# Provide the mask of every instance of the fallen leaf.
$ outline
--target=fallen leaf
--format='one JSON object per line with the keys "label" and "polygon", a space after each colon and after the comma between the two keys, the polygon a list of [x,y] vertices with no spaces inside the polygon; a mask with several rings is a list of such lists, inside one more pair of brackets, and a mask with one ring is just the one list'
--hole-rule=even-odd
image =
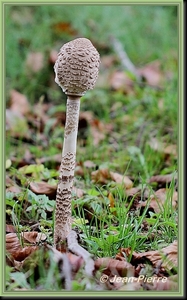
{"label": "fallen leaf", "polygon": [[88,160],[83,162],[83,166],[89,169],[90,168],[95,168],[96,166],[96,164],[92,161]]}
{"label": "fallen leaf", "polygon": [[26,60],[26,67],[31,71],[34,73],[36,73],[40,71],[44,66],[44,57],[43,53],[39,52],[32,52],[28,53]]}
{"label": "fallen leaf", "polygon": [[169,156],[173,155],[176,159],[177,157],[177,145],[174,144],[170,145],[169,145],[166,143],[158,141],[156,138],[154,138],[150,140],[149,144],[152,149],[161,153],[165,154],[165,156]]}
{"label": "fallen leaf", "polygon": [[49,58],[49,62],[53,65],[54,65],[58,57],[58,51],[57,51],[53,49],[53,50],[50,51]]}
{"label": "fallen leaf", "polygon": [[134,291],[142,289],[142,286],[140,281],[139,278],[133,277],[134,276],[130,277],[129,281],[127,281],[127,283],[123,285],[118,289],[121,291],[123,290],[128,291]]}
{"label": "fallen leaf", "polygon": [[[38,248],[39,247],[35,245],[25,246],[25,241],[23,236],[20,236],[21,241],[23,245],[23,248],[18,237],[18,234],[16,233],[9,233],[7,234],[6,235],[6,251],[17,261],[22,261],[33,252],[37,250]],[[36,235],[34,232],[35,237],[36,238],[38,234],[38,231]],[[33,233],[33,232],[30,232],[31,236]],[[27,242],[28,244],[28,241]]]}
{"label": "fallen leaf", "polygon": [[108,131],[107,126],[102,122],[98,119],[94,118],[93,117],[90,121],[90,130],[93,141],[93,143],[96,147],[100,142],[101,141],[105,139],[105,136]]}
{"label": "fallen leaf", "polygon": [[125,191],[125,192],[128,197],[132,197],[136,195],[141,199],[141,188],[139,187],[133,187],[135,188],[130,188]]}
{"label": "fallen leaf", "polygon": [[30,185],[30,190],[36,194],[38,195],[43,194],[44,194],[51,198],[55,199],[56,197],[56,195],[57,185],[53,185],[49,184],[46,182],[31,182]]}
{"label": "fallen leaf", "polygon": [[43,233],[36,232],[32,231],[34,232],[21,232],[21,236],[23,239],[25,243],[35,244],[39,242],[41,242],[45,240],[46,240],[46,235]]}
{"label": "fallen leaf", "polygon": [[41,241],[44,241],[46,238],[45,234],[36,232],[21,232],[20,234],[16,233],[10,233],[6,234],[6,251],[17,261],[22,261],[33,252],[37,250],[38,248],[37,243]]}
{"label": "fallen leaf", "polygon": [[[149,251],[141,253],[136,253],[138,252],[133,251],[131,261],[131,263],[136,265],[140,262],[142,262],[142,258],[147,258],[152,264],[155,268],[159,267],[161,264],[165,269],[170,270],[174,267],[177,267],[178,263],[177,264],[178,256],[178,248],[176,239],[173,243],[168,246],[164,248],[159,250]],[[121,248],[120,251],[121,252],[117,254],[117,257],[124,257],[124,252],[128,258],[130,253],[130,249],[128,248]]]}
{"label": "fallen leaf", "polygon": [[174,144],[168,145],[166,143],[162,145],[166,146],[165,147],[164,150],[164,154],[169,155],[169,156],[172,155],[176,158],[177,158],[177,145]]}
{"label": "fallen leaf", "polygon": [[62,154],[60,153],[61,154],[56,154],[51,156],[43,157],[42,157],[38,159],[37,158],[38,163],[43,164],[47,162],[51,162],[53,165],[54,163],[58,165],[61,163],[62,158]]}
{"label": "fallen leaf", "polygon": [[115,206],[115,200],[111,192],[110,192],[108,196],[109,202],[110,200],[109,204],[110,208],[114,208]]}
{"label": "fallen leaf", "polygon": [[30,111],[30,105],[26,96],[22,94],[15,90],[11,90],[10,93],[10,105],[9,109],[14,112],[17,112],[24,116],[25,115],[27,115]]}
{"label": "fallen leaf", "polygon": [[82,112],[80,113],[79,122],[79,130],[84,128],[84,129],[88,127],[88,123],[90,127],[90,132],[92,137],[93,143],[96,147],[103,139],[104,141],[106,134],[111,132],[113,128],[113,125],[111,124],[105,124],[98,119],[94,117],[93,113],[89,111],[85,111],[87,112]]}
{"label": "fallen leaf", "polygon": [[136,206],[139,207],[146,207],[149,203],[149,209],[151,209],[156,213],[160,213],[163,209],[166,202],[171,198],[172,202],[172,206],[174,209],[177,205],[178,194],[177,191],[174,190],[173,193],[170,198],[169,198],[168,194],[169,190],[165,188],[163,188],[156,191],[155,194],[151,195],[150,194],[150,199],[146,201],[143,201]]}
{"label": "fallen leaf", "polygon": [[95,268],[96,270],[100,270],[103,273],[109,276],[118,275],[116,276],[127,277],[134,276],[134,267],[129,263],[125,261],[119,261],[119,260],[108,257],[103,257],[105,258],[99,258],[95,260]]}
{"label": "fallen leaf", "polygon": [[15,180],[14,182],[7,174],[6,177],[6,187],[13,186],[15,184]]}
{"label": "fallen leaf", "polygon": [[107,184],[109,179],[111,179],[110,172],[108,169],[101,169],[94,171],[91,173],[91,177],[93,181],[94,182],[103,184]]}
{"label": "fallen leaf", "polygon": [[17,111],[13,111],[9,109],[6,109],[6,130],[11,132],[10,133],[11,137],[23,137],[28,139],[29,137],[29,129],[26,118],[19,112]]}
{"label": "fallen leaf", "polygon": [[16,194],[16,195],[22,192],[21,186],[20,188],[19,186],[15,184],[11,186],[10,185],[7,189],[6,187],[6,192],[11,192]]}
{"label": "fallen leaf", "polygon": [[75,194],[77,198],[82,198],[85,193],[83,190],[74,186],[73,186],[72,190],[74,194]]}
{"label": "fallen leaf", "polygon": [[162,175],[158,175],[152,176],[153,177],[149,178],[148,183],[150,183],[155,182],[160,184],[161,183],[167,183],[167,184],[171,182],[173,181],[171,180],[177,180],[178,177],[176,173],[171,173],[173,174]]}
{"label": "fallen leaf", "polygon": [[128,189],[132,188],[133,184],[133,183],[127,176],[123,175],[113,172],[110,171],[111,179],[115,181],[116,183],[123,184],[126,189]]}
{"label": "fallen leaf", "polygon": [[141,68],[138,69],[137,72],[140,76],[144,78],[148,84],[152,86],[157,86],[158,88],[161,84],[163,79],[163,75],[161,71],[161,64],[159,60],[156,60],[146,65]]}
{"label": "fallen leaf", "polygon": [[69,253],[68,251],[67,256],[72,267],[73,272],[76,272],[74,273],[78,272],[78,270],[82,267],[84,263],[84,259],[80,256],[78,256],[70,252]]}
{"label": "fallen leaf", "polygon": [[126,94],[134,94],[134,83],[132,79],[123,71],[115,71],[111,76],[109,83],[112,89],[114,90],[121,91]]}
{"label": "fallen leaf", "polygon": [[84,169],[81,165],[77,165],[75,168],[75,176],[77,176],[84,177],[85,173]]}
{"label": "fallen leaf", "polygon": [[12,267],[16,266],[14,265],[14,261],[13,257],[9,256],[11,255],[6,254],[6,265]]}
{"label": "fallen leaf", "polygon": [[98,129],[96,126],[92,126],[91,129],[91,133],[93,140],[94,147],[95,146],[97,146],[101,141],[105,139],[105,134],[99,130]]}
{"label": "fallen leaf", "polygon": [[36,157],[32,154],[31,153],[29,149],[25,149],[25,152],[23,157],[12,156],[11,158],[13,163],[16,163],[18,169],[19,168],[25,166],[25,165],[34,164],[36,163],[35,158]]}
{"label": "fallen leaf", "polygon": [[159,278],[155,277],[155,279],[153,276],[153,284],[147,284],[146,282],[146,289],[149,290],[159,290],[157,291],[168,290],[174,291],[178,290],[178,282],[176,282],[171,276],[171,280],[170,277],[164,278]]}
{"label": "fallen leaf", "polygon": [[107,169],[100,169],[96,171],[93,171],[91,174],[91,176],[93,181],[96,182],[103,184],[107,184],[109,181],[113,181],[117,183],[118,184],[122,184],[126,189],[130,189],[131,188],[133,184],[131,180],[126,176],[113,172],[112,172]]}
{"label": "fallen leaf", "polygon": [[55,24],[54,24],[52,28],[53,28],[53,30],[57,33],[61,33],[61,32],[65,33],[69,35],[73,35],[73,36],[77,35],[77,31],[72,27],[71,23],[67,22],[59,22]]}
{"label": "fallen leaf", "polygon": [[16,233],[17,232],[16,228],[12,225],[6,224],[6,233]]}
{"label": "fallen leaf", "polygon": [[174,278],[172,276],[168,277],[160,277],[154,276],[141,279],[141,276],[137,277],[139,278],[133,277],[131,277],[131,280],[121,287],[118,289],[121,290],[125,291],[132,290],[139,290],[143,288],[143,290],[171,290],[173,291],[178,289],[178,284]]}

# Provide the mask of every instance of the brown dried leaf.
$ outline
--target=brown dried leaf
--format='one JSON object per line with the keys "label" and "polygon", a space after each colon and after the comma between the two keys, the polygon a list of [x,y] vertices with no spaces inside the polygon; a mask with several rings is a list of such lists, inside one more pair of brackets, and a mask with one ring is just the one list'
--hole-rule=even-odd
{"label": "brown dried leaf", "polygon": [[146,284],[146,287],[148,287],[148,290],[160,290],[158,291],[165,290],[170,290],[174,291],[178,290],[178,282],[176,282],[176,281],[171,275],[171,278],[169,277],[163,279],[159,278],[160,280],[155,280],[153,281],[153,285],[149,284]]}
{"label": "brown dried leaf", "polygon": [[72,267],[72,269],[74,272],[78,272],[78,270],[82,267],[84,263],[84,259],[80,256],[78,256],[72,253],[68,252],[67,255],[67,256]]}
{"label": "brown dried leaf", "polygon": [[105,127],[104,123],[97,119],[92,119],[90,123],[90,129],[93,140],[93,143],[96,147],[100,142],[101,141],[105,139],[106,129],[106,125]]}
{"label": "brown dried leaf", "polygon": [[92,161],[88,160],[83,162],[83,166],[89,169],[90,168],[95,168],[96,166],[96,164]]}
{"label": "brown dried leaf", "polygon": [[89,124],[94,120],[94,116],[92,112],[93,111],[85,111],[83,112],[84,111],[80,112],[80,116],[79,119],[82,120],[87,120],[85,121]]}
{"label": "brown dried leaf", "polygon": [[10,110],[14,112],[17,112],[23,115],[23,116],[30,112],[30,105],[26,96],[22,94],[15,90],[11,90],[10,93]]}
{"label": "brown dried leaf", "polygon": [[23,232],[21,233],[21,237],[23,238],[25,243],[28,243],[35,244],[41,241],[44,241],[46,239],[46,235],[42,233],[36,232],[38,231],[34,232],[35,231],[31,232]]}
{"label": "brown dried leaf", "polygon": [[[44,234],[36,232],[22,232],[20,235],[20,239],[19,241],[18,234],[14,233],[10,233],[6,234],[6,250],[14,259],[18,261],[22,261],[33,252],[37,250],[38,248],[39,247],[35,245],[40,241],[42,241],[46,239],[46,237]],[[20,241],[21,239],[21,243],[20,245]],[[27,245],[30,244],[29,246]],[[34,246],[32,245],[35,244]]]}
{"label": "brown dried leaf", "polygon": [[100,142],[101,141],[105,139],[105,134],[99,130],[96,126],[92,126],[91,129],[90,129],[93,140],[94,147],[95,146],[97,146]]}
{"label": "brown dried leaf", "polygon": [[127,280],[127,283],[121,286],[118,290],[129,291],[129,290],[131,291],[138,290],[142,289],[142,286],[140,281],[139,278],[133,277],[133,276],[129,279],[129,283]]}
{"label": "brown dried leaf", "polygon": [[91,174],[92,179],[94,182],[98,182],[102,184],[107,184],[109,180],[114,181],[119,184],[123,184],[126,189],[130,189],[131,188],[133,184],[131,180],[126,176],[113,172],[112,172],[107,169],[100,169],[96,171],[93,171]]}
{"label": "brown dried leaf", "polygon": [[151,139],[149,143],[150,147],[154,150],[162,153],[166,155],[164,156],[169,156],[173,155],[176,159],[177,157],[177,145],[173,144],[168,145],[167,143],[161,142],[156,139],[157,138],[152,138],[154,139]]}
{"label": "brown dried leaf", "polygon": [[12,137],[22,137],[29,138],[29,130],[26,118],[19,112],[17,111],[13,111],[9,109],[6,109],[6,130],[10,131],[10,133]]}
{"label": "brown dried leaf", "polygon": [[26,165],[34,164],[36,163],[35,156],[32,154],[31,153],[29,149],[25,149],[25,152],[23,157],[12,156],[11,159],[12,162],[17,164],[15,165],[19,168],[20,168]]}
{"label": "brown dried leaf", "polygon": [[7,174],[6,177],[6,187],[13,186],[15,183]]}
{"label": "brown dried leaf", "polygon": [[49,58],[49,62],[53,65],[54,65],[58,57],[58,51],[57,51],[53,49],[53,50],[50,51]]}
{"label": "brown dried leaf", "polygon": [[137,278],[135,277],[131,277],[131,281],[121,287],[119,290],[138,290],[143,288],[145,290],[171,290],[173,291],[178,289],[178,283],[176,282],[176,278],[173,277],[175,276],[165,277],[160,277],[154,276],[141,279],[141,276]]}
{"label": "brown dried leaf", "polygon": [[30,190],[36,194],[44,194],[51,197],[55,199],[56,195],[57,185],[53,185],[49,184],[46,182],[31,182],[30,185]]}
{"label": "brown dried leaf", "polygon": [[161,175],[156,175],[151,177],[148,181],[150,183],[154,182],[161,183],[169,183],[173,181],[171,180],[176,180],[177,178],[177,174],[175,174],[171,173],[173,174]]}
{"label": "brown dried leaf", "polygon": [[107,184],[108,180],[111,179],[109,170],[107,169],[100,169],[95,171],[94,170],[91,174],[91,177],[94,182],[103,184]]}
{"label": "brown dried leaf", "polygon": [[38,248],[38,246],[27,246],[22,248],[20,242],[16,233],[10,233],[6,234],[6,250],[14,259],[18,261],[22,261],[34,251],[36,251]]}
{"label": "brown dried leaf", "polygon": [[53,25],[53,29],[57,34],[58,32],[58,34],[63,32],[63,34],[65,33],[69,35],[73,35],[73,36],[77,35],[77,31],[73,28],[71,23],[67,22],[59,22]]}
{"label": "brown dried leaf", "polygon": [[101,63],[102,67],[106,68],[106,72],[110,67],[112,67],[115,62],[116,62],[116,58],[115,55],[111,54],[112,55],[107,54],[109,55],[102,55],[101,59]]}
{"label": "brown dried leaf", "polygon": [[116,90],[120,90],[126,94],[133,94],[134,92],[134,84],[133,82],[125,72],[121,71],[117,71],[112,74],[112,75],[109,82],[112,89]]}
{"label": "brown dried leaf", "polygon": [[[124,283],[119,279],[125,278],[123,277],[128,278],[134,276],[134,267],[129,263],[125,261],[121,261],[107,257],[105,258],[98,258],[95,262],[95,268],[96,272],[98,270],[103,273],[107,275],[107,279],[104,283],[105,288],[110,289],[119,289]],[[102,283],[101,279],[102,277],[101,275],[100,280],[101,284]]]}
{"label": "brown dried leaf", "polygon": [[[177,245],[177,241],[175,240],[173,243],[168,246],[164,248],[159,250],[151,251],[140,253],[133,251],[132,255],[132,259],[133,263],[137,264],[140,259],[140,262],[142,258],[146,258],[150,260],[155,268],[160,266],[161,265],[165,268],[169,270],[171,270],[173,267],[177,267],[178,251]],[[123,252],[127,255],[128,258],[130,249],[128,248],[122,248],[121,250],[120,248],[120,253],[116,255],[118,255],[118,257],[124,257]]]}
{"label": "brown dried leaf", "polygon": [[42,157],[38,159],[37,158],[38,163],[45,164],[43,163],[50,162],[54,164],[55,162],[58,166],[61,162],[62,158],[62,154],[57,154],[50,156],[46,157]]}
{"label": "brown dried leaf", "polygon": [[89,111],[85,111],[80,113],[79,122],[79,132],[80,130],[84,130],[89,127],[90,127],[90,131],[93,139],[93,143],[94,145],[99,143],[101,139],[102,140],[103,140],[105,136],[104,135],[101,128],[100,127],[100,131],[98,127],[99,121],[100,120],[95,119],[93,113]]}
{"label": "brown dried leaf", "polygon": [[17,232],[16,228],[12,225],[6,224],[6,233],[16,233]]}
{"label": "brown dried leaf", "polygon": [[44,66],[44,57],[43,53],[39,52],[32,52],[28,53],[26,61],[26,67],[32,71],[34,73],[36,73],[40,71]]}
{"label": "brown dried leaf", "polygon": [[[39,194],[43,194],[47,195],[50,199],[55,199],[56,197],[57,185],[51,185],[45,182],[31,182],[30,185],[30,190],[36,194],[39,195]],[[79,198],[80,198],[84,195],[84,191],[81,189],[74,186],[73,187],[73,193]]]}
{"label": "brown dried leaf", "polygon": [[83,197],[83,196],[85,193],[83,190],[74,186],[73,185],[73,189],[72,189],[74,194],[78,197],[76,198],[80,198]]}
{"label": "brown dried leaf", "polygon": [[92,112],[88,111],[84,112],[82,112],[80,113],[79,124],[79,128],[87,128],[89,123],[90,127],[90,131],[93,139],[93,143],[94,145],[98,145],[100,141],[102,141],[105,137],[106,134],[110,132],[113,128],[113,125],[111,124],[105,124],[98,119],[94,117]]}
{"label": "brown dried leaf", "polygon": [[6,254],[6,265],[11,266],[9,267],[14,267],[14,260],[11,256]]}
{"label": "brown dried leaf", "polygon": [[[162,211],[166,201],[168,200],[168,189],[164,188],[157,190],[154,195],[151,195],[150,198],[151,200],[144,201],[140,203],[139,203],[137,207],[146,207],[148,202],[149,204],[149,208],[153,210],[156,213],[160,213],[158,212]],[[172,207],[175,208],[176,208],[177,204],[178,195],[177,191],[174,190],[172,196]]]}
{"label": "brown dried leaf", "polygon": [[165,144],[164,153],[164,154],[169,155],[173,155],[176,159],[177,157],[177,145],[173,144],[169,145],[168,146],[165,142],[164,146]]}
{"label": "brown dried leaf", "polygon": [[109,276],[113,276],[115,275],[123,277],[129,276],[134,276],[134,267],[129,263],[125,261],[121,261],[108,257],[104,257],[106,258],[98,258],[95,262],[95,268],[96,270],[100,270],[103,273]]}
{"label": "brown dried leaf", "polygon": [[16,195],[20,193],[21,193],[22,190],[20,186],[19,188],[19,186],[15,184],[14,186],[9,186],[11,187],[6,188],[6,192],[11,192],[16,194]]}
{"label": "brown dried leaf", "polygon": [[111,177],[112,181],[113,179],[116,183],[123,184],[126,189],[128,189],[132,188],[133,184],[133,183],[128,177],[114,172],[110,172]]}
{"label": "brown dried leaf", "polygon": [[110,208],[114,208],[115,206],[115,200],[111,192],[110,192],[108,196],[108,198],[110,202],[109,206],[110,204]]}
{"label": "brown dried leaf", "polygon": [[161,71],[161,66],[160,61],[156,60],[157,61],[154,61],[137,70],[138,74],[145,79],[148,84],[154,86],[160,86],[161,83],[163,79],[163,75]]}
{"label": "brown dried leaf", "polygon": [[78,164],[75,168],[75,175],[78,176],[83,177],[85,173],[83,167],[79,165]]}
{"label": "brown dried leaf", "polygon": [[142,198],[142,192],[140,187],[135,187],[133,188],[127,189],[126,188],[125,193],[130,201],[133,197],[133,200],[131,208],[132,210],[133,206],[136,210],[138,203],[139,205],[139,202]]}

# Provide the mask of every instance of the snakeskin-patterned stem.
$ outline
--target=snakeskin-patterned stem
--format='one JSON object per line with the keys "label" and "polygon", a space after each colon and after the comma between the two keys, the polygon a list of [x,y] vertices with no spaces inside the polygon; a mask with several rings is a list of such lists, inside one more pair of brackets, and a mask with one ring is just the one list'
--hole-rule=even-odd
{"label": "snakeskin-patterned stem", "polygon": [[59,183],[58,182],[56,201],[55,220],[54,243],[56,245],[60,242],[65,240],[68,234],[71,230],[71,196],[74,176],[74,172],[76,160],[76,151],[77,137],[79,116],[80,102],[80,97],[68,96],[67,102],[65,131],[63,147],[62,154],[62,160],[60,168]]}

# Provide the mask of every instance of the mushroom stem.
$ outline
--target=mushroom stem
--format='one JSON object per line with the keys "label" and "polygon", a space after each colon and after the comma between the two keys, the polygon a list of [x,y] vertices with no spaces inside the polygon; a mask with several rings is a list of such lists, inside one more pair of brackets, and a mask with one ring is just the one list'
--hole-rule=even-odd
{"label": "mushroom stem", "polygon": [[60,169],[59,183],[57,188],[56,205],[54,231],[54,243],[56,248],[60,242],[65,242],[71,230],[71,196],[73,184],[75,164],[76,162],[76,149],[78,126],[80,102],[80,98],[84,95],[87,90],[92,90],[97,80],[100,61],[100,56],[96,49],[88,39],[84,38],[79,38],[63,45],[59,52],[57,60],[54,67],[55,75],[56,73],[55,81],[62,89],[67,96],[67,103],[66,120],[62,158]]}
{"label": "mushroom stem", "polygon": [[64,140],[62,154],[62,159],[60,167],[59,183],[58,184],[56,200],[55,223],[54,240],[54,244],[57,245],[61,241],[65,240],[67,236],[71,229],[72,220],[71,215],[71,196],[73,184],[74,175],[76,160],[76,155],[77,137],[79,117],[80,101],[80,97],[72,96],[68,96],[67,100],[66,117],[65,131],[64,136]]}
{"label": "mushroom stem", "polygon": [[68,96],[67,100],[66,117],[65,131],[64,136],[64,140],[62,154],[62,159],[60,169],[59,181],[57,191],[56,201],[55,222],[54,240],[55,246],[61,241],[65,240],[68,234],[71,230],[71,223],[72,225],[71,216],[71,196],[73,184],[75,166],[76,162],[76,151],[77,139],[78,127],[80,104],[80,97],[72,96]]}

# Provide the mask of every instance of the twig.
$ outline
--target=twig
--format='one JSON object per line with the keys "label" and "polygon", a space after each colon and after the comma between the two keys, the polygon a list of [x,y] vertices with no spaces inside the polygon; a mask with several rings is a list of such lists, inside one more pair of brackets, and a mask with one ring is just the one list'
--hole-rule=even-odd
{"label": "twig", "polygon": [[143,87],[148,86],[154,89],[159,90],[163,90],[163,88],[149,84],[143,81],[143,80],[142,76],[138,74],[137,69],[128,56],[123,46],[120,41],[113,36],[110,36],[110,40],[112,45],[120,60],[123,67],[127,70],[131,72],[135,77],[140,87]]}
{"label": "twig", "polygon": [[53,247],[52,247],[49,245],[47,245],[48,248],[53,251],[54,255],[54,257],[53,257],[55,262],[58,263],[59,268],[60,272],[60,276],[61,280],[65,279],[65,289],[67,290],[71,290],[71,266],[68,258],[66,254],[60,252]]}
{"label": "twig", "polygon": [[[93,276],[93,272],[95,268],[94,261],[91,257],[91,254],[79,245],[77,240],[78,238],[78,236],[76,232],[72,230],[69,234],[67,238],[67,242],[68,248],[70,251],[80,256],[84,259],[85,263],[85,271],[86,275],[90,278]],[[87,289],[90,289],[91,287],[91,285],[89,281],[87,283]]]}
{"label": "twig", "polygon": [[114,49],[118,55],[124,68],[131,72],[136,78],[139,82],[141,79],[141,78],[136,69],[136,68],[129,58],[124,48],[118,39],[117,39],[113,36],[111,36],[110,39]]}

